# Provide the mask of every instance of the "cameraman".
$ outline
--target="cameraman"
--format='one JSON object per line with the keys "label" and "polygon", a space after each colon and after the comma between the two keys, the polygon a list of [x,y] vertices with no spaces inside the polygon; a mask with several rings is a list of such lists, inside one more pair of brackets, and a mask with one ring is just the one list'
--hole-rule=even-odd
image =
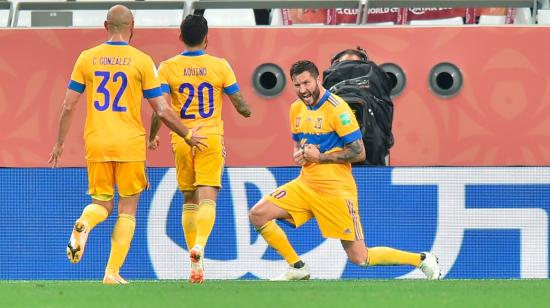
{"label": "cameraman", "polygon": [[392,84],[385,71],[369,59],[367,53],[361,47],[354,49],[346,49],[336,54],[331,60],[331,66],[323,72],[323,86],[342,98],[348,103],[354,112],[360,125],[367,156],[366,160],[360,164],[383,166],[389,164],[389,150],[394,144],[392,131],[393,111],[393,105],[391,97]]}

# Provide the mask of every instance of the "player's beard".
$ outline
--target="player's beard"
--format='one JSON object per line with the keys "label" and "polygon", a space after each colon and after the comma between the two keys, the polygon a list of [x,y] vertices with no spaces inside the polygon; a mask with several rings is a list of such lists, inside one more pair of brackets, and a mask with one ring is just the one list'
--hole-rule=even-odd
{"label": "player's beard", "polygon": [[318,85],[316,85],[315,90],[314,88],[313,92],[308,92],[304,94],[309,95],[308,97],[304,98],[304,95],[300,93],[299,92],[299,97],[306,105],[311,106],[315,105],[317,103],[320,96],[320,90]]}

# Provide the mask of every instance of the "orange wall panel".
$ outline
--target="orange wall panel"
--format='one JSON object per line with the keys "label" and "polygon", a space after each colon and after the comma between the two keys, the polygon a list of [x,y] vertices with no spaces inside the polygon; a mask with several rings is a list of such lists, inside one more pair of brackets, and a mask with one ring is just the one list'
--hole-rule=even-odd
{"label": "orange wall panel", "polygon": [[[343,49],[361,45],[377,63],[391,62],[400,65],[406,73],[407,83],[404,91],[395,99],[394,128],[396,143],[391,152],[391,165],[402,166],[449,165],[458,166],[519,165],[550,165],[550,62],[548,58],[550,27],[536,27],[340,28],[290,28],[210,29],[208,53],[226,58],[232,65],[244,95],[252,105],[253,117],[247,120],[238,115],[228,100],[224,106],[225,138],[228,155],[227,166],[279,166],[292,165],[288,109],[295,95],[288,77],[285,89],[279,96],[269,99],[258,95],[252,86],[252,74],[259,65],[270,62],[279,65],[286,73],[293,62],[300,59],[310,59],[317,63],[321,70],[327,68],[331,56]],[[107,35],[103,29],[1,29],[0,37],[0,166],[27,167],[47,166],[48,155],[55,141],[59,112],[73,64],[81,51],[104,41]],[[182,51],[177,29],[137,29],[132,44],[150,54],[157,63]],[[458,95],[449,99],[443,99],[433,94],[428,85],[428,75],[432,67],[441,62],[451,62],[459,67],[464,77],[464,85]],[[60,160],[62,166],[85,166],[82,133],[85,114],[84,95]],[[148,153],[149,166],[171,166],[173,162],[167,131],[165,127],[161,131],[161,150]],[[148,128],[151,109],[145,106],[144,121]]]}

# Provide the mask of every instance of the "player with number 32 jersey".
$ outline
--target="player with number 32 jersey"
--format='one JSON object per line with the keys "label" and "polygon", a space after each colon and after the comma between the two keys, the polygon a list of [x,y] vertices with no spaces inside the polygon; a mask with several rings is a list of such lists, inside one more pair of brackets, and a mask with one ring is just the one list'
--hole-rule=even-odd
{"label": "player with number 32 jersey", "polygon": [[145,131],[141,119],[141,97],[150,98],[161,95],[158,73],[151,58],[147,55],[126,42],[108,42],[82,52],[76,63],[72,73],[69,88],[82,93],[86,87],[93,90],[87,92],[87,115],[84,133],[84,137],[86,145],[86,160],[92,162],[115,161],[145,161]]}
{"label": "player with number 32 jersey", "polygon": [[112,232],[111,251],[106,267],[103,284],[124,284],[128,283],[119,273],[128,253],[136,225],[135,217],[140,193],[147,187],[145,169],[146,148],[145,131],[141,119],[141,109],[142,97],[146,98],[160,120],[185,139],[190,146],[204,147],[203,137],[194,133],[182,124],[167,103],[162,93],[157,71],[152,60],[148,55],[129,45],[134,29],[134,20],[132,12],[124,5],[115,5],[109,9],[104,25],[108,33],[108,41],[82,52],[76,61],[65,96],[58,126],[57,140],[50,154],[49,162],[56,168],[63,152],[65,139],[68,133],[75,109],[82,93],[87,92],[86,108],[87,112],[84,135],[86,151],[88,182],[88,193],[92,199],[92,203],[85,207],[80,217],[75,221],[69,242],[66,248],[67,256],[70,262],[77,263],[82,259],[86,243],[91,230],[110,216],[115,206],[115,186],[119,196],[117,208],[118,218]]}

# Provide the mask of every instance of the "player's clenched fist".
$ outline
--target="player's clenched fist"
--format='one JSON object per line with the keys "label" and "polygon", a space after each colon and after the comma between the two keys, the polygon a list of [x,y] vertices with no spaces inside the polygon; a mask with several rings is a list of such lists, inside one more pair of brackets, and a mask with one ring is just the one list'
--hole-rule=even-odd
{"label": "player's clenched fist", "polygon": [[303,155],[306,161],[315,163],[319,163],[320,152],[318,147],[314,145],[310,144],[306,144],[303,151]]}
{"label": "player's clenched fist", "polygon": [[296,164],[300,166],[304,166],[307,162],[307,161],[304,156],[304,150],[302,149],[298,149],[298,150],[294,152],[293,157]]}

